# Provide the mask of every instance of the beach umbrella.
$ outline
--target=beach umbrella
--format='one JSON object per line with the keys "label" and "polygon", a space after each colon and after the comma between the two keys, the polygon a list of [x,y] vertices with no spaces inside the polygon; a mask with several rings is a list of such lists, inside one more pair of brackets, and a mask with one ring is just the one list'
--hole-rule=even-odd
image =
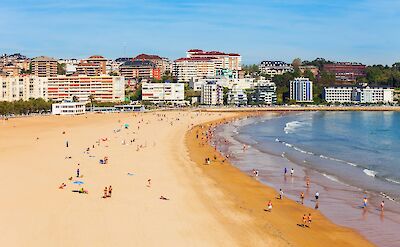
{"label": "beach umbrella", "polygon": [[129,124],[125,124],[124,126],[127,130],[129,128]]}

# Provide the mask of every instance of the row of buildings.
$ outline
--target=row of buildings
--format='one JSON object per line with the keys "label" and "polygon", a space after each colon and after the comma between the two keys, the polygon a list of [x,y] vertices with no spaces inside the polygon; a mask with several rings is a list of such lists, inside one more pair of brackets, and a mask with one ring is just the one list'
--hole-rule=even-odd
{"label": "row of buildings", "polygon": [[[322,70],[325,72],[335,75],[335,82],[338,84],[343,84],[355,83],[358,78],[366,76],[366,66],[360,63],[343,62],[339,62],[333,63],[330,62],[323,65]],[[268,75],[272,78],[277,75],[282,75],[285,73],[294,71],[294,65],[286,63],[282,61],[262,61],[259,65],[260,72]],[[301,73],[303,73],[307,70],[311,71],[314,76],[318,76],[320,72],[318,67],[311,65],[300,65],[298,67]]]}
{"label": "row of buildings", "polygon": [[[373,103],[371,104],[380,103],[394,103],[394,89],[387,87],[371,87],[366,84],[360,84],[358,85],[340,86],[336,86],[324,87],[323,92],[322,98],[327,102],[332,103],[358,103],[362,104]],[[301,77],[303,78],[296,78],[290,82],[290,99],[298,102],[305,103],[309,103],[313,102],[313,82],[307,78]]]}
{"label": "row of buildings", "polygon": [[34,75],[22,75],[18,76],[0,77],[0,101],[8,101],[27,100],[31,98],[42,98],[46,100],[51,100],[56,102],[66,100],[71,100],[74,98],[81,102],[88,102],[92,99],[101,102],[110,102],[125,101],[125,82],[123,77],[119,76],[109,76],[105,75],[101,76],[69,76],[61,75],[50,77],[41,77]]}

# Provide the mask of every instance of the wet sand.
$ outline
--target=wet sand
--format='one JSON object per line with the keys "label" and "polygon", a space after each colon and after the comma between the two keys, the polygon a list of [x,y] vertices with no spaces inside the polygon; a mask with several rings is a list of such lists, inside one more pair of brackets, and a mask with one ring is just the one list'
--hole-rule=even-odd
{"label": "wet sand", "polygon": [[[212,147],[196,137],[200,133],[202,133],[210,127],[210,125],[200,128],[196,128],[189,133],[187,137],[187,145],[191,151],[190,156],[204,173],[214,181],[215,185],[232,205],[238,213],[245,215],[246,220],[241,222],[236,222],[241,226],[238,228],[247,229],[250,227],[255,232],[260,232],[275,239],[280,239],[279,243],[284,245],[305,246],[373,246],[373,244],[366,240],[359,234],[351,229],[337,226],[325,217],[317,210],[311,209],[301,205],[295,201],[285,198],[282,200],[277,199],[277,191],[264,185],[253,177],[245,174],[237,168],[232,165]],[[309,214],[310,212],[313,217],[312,227],[300,227],[303,214]],[[272,212],[266,212],[267,204],[270,199],[273,204],[273,208]],[[205,165],[205,158],[210,157],[212,161],[210,165]],[[229,215],[224,215],[221,213],[229,223]],[[214,161],[214,154],[218,158]],[[213,124],[222,123],[220,122],[214,122]]]}

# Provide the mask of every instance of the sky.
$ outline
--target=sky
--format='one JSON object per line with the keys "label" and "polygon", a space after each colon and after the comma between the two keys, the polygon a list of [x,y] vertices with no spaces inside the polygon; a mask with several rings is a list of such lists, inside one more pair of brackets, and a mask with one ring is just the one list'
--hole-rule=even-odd
{"label": "sky", "polygon": [[400,1],[396,0],[251,0],[244,1],[234,0],[192,0],[186,1],[174,0],[5,0],[0,0],[0,53],[21,53],[30,57],[45,55],[57,58],[84,58],[96,54],[102,55],[108,58],[131,57],[141,53],[155,54],[173,59],[185,56],[186,50],[195,48],[240,53],[244,64],[258,63],[263,60],[281,60],[289,62],[298,57],[304,60],[311,60],[320,57],[336,61],[351,61],[369,64],[392,64],[400,60]]}

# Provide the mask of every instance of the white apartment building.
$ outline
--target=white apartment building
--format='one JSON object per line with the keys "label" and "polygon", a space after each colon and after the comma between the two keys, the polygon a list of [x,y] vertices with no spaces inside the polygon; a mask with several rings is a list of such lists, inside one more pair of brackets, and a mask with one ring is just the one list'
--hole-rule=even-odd
{"label": "white apartment building", "polygon": [[353,101],[352,99],[352,95],[354,87],[350,86],[340,86],[334,87],[336,86],[332,86],[330,87],[325,87],[323,91],[323,99],[328,102],[334,103],[335,102],[344,103],[348,103]]}
{"label": "white apartment building", "polygon": [[222,105],[223,103],[223,88],[222,86],[215,83],[209,83],[202,85],[201,96],[201,104],[206,105]]}
{"label": "white apartment building", "polygon": [[189,82],[196,79],[207,77],[212,77],[216,75],[214,60],[210,58],[181,58],[174,61],[173,68],[173,74],[177,79],[178,82]]}
{"label": "white apartment building", "polygon": [[300,78],[296,78],[292,81],[290,81],[290,98],[291,100],[295,100],[297,102],[313,102],[313,82],[308,79],[310,78],[298,77]]}
{"label": "white apartment building", "polygon": [[293,72],[293,66],[284,62],[280,61],[262,61],[259,66],[259,68],[261,72],[270,76],[273,77],[276,75],[281,75],[287,72]]}
{"label": "white apartment building", "polygon": [[184,103],[184,83],[142,83],[142,100],[149,101],[156,103],[166,102],[177,103]]}
{"label": "white apartment building", "polygon": [[209,83],[215,83],[222,86],[223,87],[227,87],[229,86],[229,82],[227,78],[220,76],[211,76],[213,77],[199,78],[195,78],[189,82],[189,87],[193,89],[195,91],[200,91],[202,90],[202,86]]}
{"label": "white apartment building", "polygon": [[247,105],[247,95],[244,90],[237,86],[234,86],[233,88],[229,90],[227,99],[227,103],[231,105],[241,106],[242,105]]}
{"label": "white apartment building", "polygon": [[336,102],[341,103],[392,103],[394,100],[394,89],[392,88],[379,87],[359,86],[349,86],[345,87],[341,86],[335,87],[324,87],[323,97],[327,102],[334,103]]}
{"label": "white apartment building", "polygon": [[24,76],[20,76],[10,77],[12,76],[4,77],[0,77],[0,101],[10,101],[25,100],[29,100],[29,98],[42,98],[47,100],[47,78],[43,77],[39,77],[32,75],[26,75]]}
{"label": "white apartment building", "polygon": [[85,108],[85,104],[84,103],[76,102],[60,102],[62,103],[58,103],[52,104],[52,114],[55,115],[73,115],[84,114],[86,110]]}
{"label": "white apartment building", "polygon": [[116,102],[125,100],[125,82],[124,77],[118,76],[89,76],[81,75],[79,76],[60,76],[47,78],[48,80],[48,87],[47,91],[48,95],[48,99],[58,102],[65,101],[71,101],[75,96],[79,102],[89,103],[91,95],[95,101],[102,102]]}
{"label": "white apartment building", "polygon": [[256,103],[257,104],[264,104],[271,105],[276,103],[277,101],[276,88],[276,84],[270,81],[271,80],[266,80],[266,79],[262,77],[255,83],[254,87],[254,91],[252,95],[252,102]]}
{"label": "white apartment building", "polygon": [[376,87],[372,87],[366,86],[368,87],[359,88],[355,88],[352,93],[352,98],[354,102],[365,103],[392,103],[394,100],[394,89],[392,88]]}

